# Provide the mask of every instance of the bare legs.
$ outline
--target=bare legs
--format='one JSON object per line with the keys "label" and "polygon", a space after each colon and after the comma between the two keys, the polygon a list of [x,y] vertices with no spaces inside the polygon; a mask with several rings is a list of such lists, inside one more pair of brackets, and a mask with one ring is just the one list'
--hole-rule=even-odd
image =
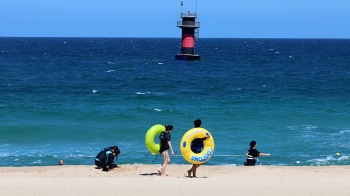
{"label": "bare legs", "polygon": [[166,150],[162,152],[163,162],[162,166],[158,168],[158,172],[160,175],[161,176],[167,176],[164,173],[167,166],[170,162],[170,158],[168,152],[168,150]]}
{"label": "bare legs", "polygon": [[196,169],[202,164],[193,164],[192,168],[189,170],[188,171],[188,176],[191,176],[191,173],[193,173],[193,177],[196,177]]}

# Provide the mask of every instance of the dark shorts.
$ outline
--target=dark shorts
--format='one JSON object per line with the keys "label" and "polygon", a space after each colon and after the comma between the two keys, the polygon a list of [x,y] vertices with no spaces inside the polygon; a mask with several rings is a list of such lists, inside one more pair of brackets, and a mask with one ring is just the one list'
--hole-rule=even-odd
{"label": "dark shorts", "polygon": [[167,148],[160,148],[159,152],[161,153],[164,152],[164,151],[169,149],[169,147]]}
{"label": "dark shorts", "polygon": [[246,161],[244,163],[245,166],[255,166],[256,160],[252,159],[246,159]]}

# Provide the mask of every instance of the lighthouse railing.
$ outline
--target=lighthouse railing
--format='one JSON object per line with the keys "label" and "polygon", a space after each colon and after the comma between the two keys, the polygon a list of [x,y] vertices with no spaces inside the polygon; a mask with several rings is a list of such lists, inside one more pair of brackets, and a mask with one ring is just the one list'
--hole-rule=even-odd
{"label": "lighthouse railing", "polygon": [[178,27],[188,27],[199,28],[200,26],[200,22],[186,21],[178,21],[177,24]]}
{"label": "lighthouse railing", "polygon": [[197,15],[196,13],[192,13],[188,12],[189,13],[181,13],[180,17],[182,18],[183,17],[195,17],[196,19]]}

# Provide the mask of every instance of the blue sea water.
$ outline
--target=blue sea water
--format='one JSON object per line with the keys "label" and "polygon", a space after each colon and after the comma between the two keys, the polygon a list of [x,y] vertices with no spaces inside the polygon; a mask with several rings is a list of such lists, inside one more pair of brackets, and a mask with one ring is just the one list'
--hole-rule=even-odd
{"label": "blue sea water", "polygon": [[160,164],[162,159],[153,155],[145,148],[144,138],[147,131],[154,124],[173,125],[172,140],[176,156],[171,157],[171,164],[189,164],[182,158],[179,147],[181,138],[185,132],[193,127],[193,121],[198,118],[202,119],[202,126],[211,133],[215,141],[215,151],[213,156],[205,165],[242,165],[251,140],[257,140],[257,148],[260,152],[271,153],[271,157],[260,157],[258,164],[269,165],[301,165],[312,166],[335,165],[350,165],[350,133],[350,39],[200,39],[196,41],[196,53],[202,56],[200,61],[176,61],[173,56],[181,51],[181,39],[163,38],[11,38],[1,37],[0,42],[0,166],[36,166],[57,165],[59,159],[64,159],[67,165],[93,165],[93,159],[104,146],[118,145],[121,151],[117,164]]}

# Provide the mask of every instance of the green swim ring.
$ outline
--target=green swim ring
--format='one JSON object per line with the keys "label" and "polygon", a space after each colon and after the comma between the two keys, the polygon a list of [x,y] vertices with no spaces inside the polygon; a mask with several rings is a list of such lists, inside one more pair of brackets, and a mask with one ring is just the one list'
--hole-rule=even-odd
{"label": "green swim ring", "polygon": [[165,131],[165,127],[163,125],[157,124],[153,126],[152,126],[147,132],[145,136],[145,144],[148,150],[153,154],[158,154],[160,149],[160,144],[158,143],[157,145],[154,141],[156,136]]}

